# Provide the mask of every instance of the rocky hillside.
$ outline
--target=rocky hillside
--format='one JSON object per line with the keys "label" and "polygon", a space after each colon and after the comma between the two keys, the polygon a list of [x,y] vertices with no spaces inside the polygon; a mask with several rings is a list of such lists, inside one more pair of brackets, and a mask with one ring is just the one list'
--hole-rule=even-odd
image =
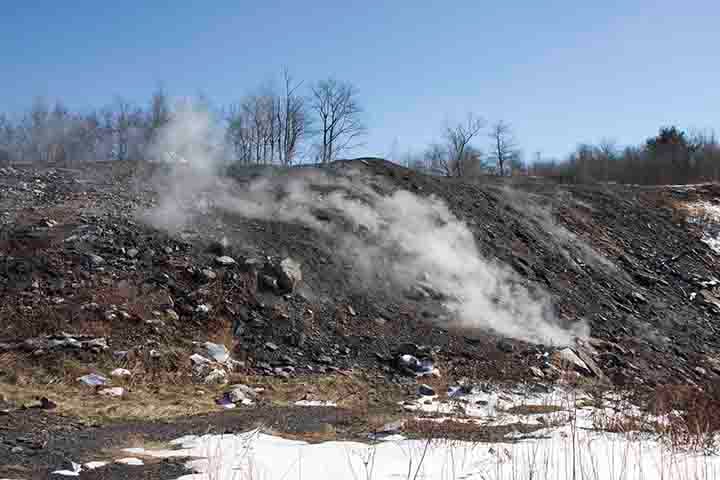
{"label": "rocky hillside", "polygon": [[[391,378],[427,371],[454,378],[554,380],[562,373],[553,359],[573,363],[577,374],[619,385],[675,382],[704,383],[720,375],[720,345],[715,331],[720,302],[715,296],[717,256],[702,240],[701,226],[688,221],[685,207],[690,201],[713,200],[716,187],[648,188],[615,185],[573,186],[535,178],[458,180],[423,175],[375,158],[331,164],[317,181],[318,169],[237,169],[221,180],[226,191],[238,193],[230,199],[213,197],[213,187],[205,185],[177,203],[192,201],[181,226],[157,220],[173,217],[163,206],[173,197],[171,175],[157,168],[129,163],[98,163],[76,168],[4,168],[0,170],[0,319],[0,382],[54,382],[99,369],[143,372],[144,381],[221,381],[231,372],[284,376],[360,368],[379,369]],[[322,198],[386,199],[401,191],[441,204],[471,232],[482,260],[514,285],[497,300],[511,304],[546,295],[554,326],[571,332],[574,324],[589,326],[589,336],[554,346],[551,338],[517,334],[502,324],[514,307],[463,311],[459,320],[445,306],[465,294],[438,287],[433,271],[411,278],[396,268],[375,268],[390,248],[372,239],[381,234],[358,224],[348,224],[347,210],[339,211],[330,200],[291,215],[294,183],[299,179]],[[409,256],[401,247],[397,257]],[[497,314],[500,324],[487,317]]]}

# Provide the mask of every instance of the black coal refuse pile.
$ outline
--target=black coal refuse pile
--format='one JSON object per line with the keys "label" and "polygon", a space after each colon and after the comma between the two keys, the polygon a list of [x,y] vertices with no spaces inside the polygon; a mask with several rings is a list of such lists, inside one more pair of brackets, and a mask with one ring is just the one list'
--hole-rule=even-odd
{"label": "black coal refuse pile", "polygon": [[[13,167],[0,169],[0,355],[17,362],[17,372],[4,369],[0,375],[56,375],[60,359],[145,371],[153,382],[166,376],[202,383],[223,383],[234,371],[283,377],[367,368],[381,372],[391,381],[437,376],[551,382],[568,372],[618,385],[653,385],[666,382],[702,384],[720,376],[720,350],[716,328],[720,307],[720,282],[715,276],[717,256],[700,238],[700,232],[681,215],[680,205],[689,201],[687,190],[609,185],[564,185],[541,179],[485,177],[461,180],[424,175],[375,158],[338,162],[322,171],[327,178],[342,177],[349,171],[380,196],[401,190],[442,200],[452,213],[470,228],[482,258],[510,267],[524,287],[549,292],[555,316],[565,325],[587,322],[591,336],[569,345],[546,345],[501,337],[488,330],[461,328],[444,307],[456,294],[434,287],[432,276],[399,286],[382,277],[370,282],[335,231],[285,219],[250,216],[211,207],[180,230],[167,231],[147,223],[145,213],[159,202],[152,166],[126,162],[88,164],[72,168]],[[313,212],[319,223],[352,230],[331,210]],[[272,181],[281,183],[312,171],[307,168],[273,170]],[[693,190],[691,201],[711,197],[719,192],[710,187]],[[241,169],[234,179],[241,186],[268,174],[243,175]],[[325,182],[323,194],[349,187]],[[353,231],[362,239],[373,232]]]}

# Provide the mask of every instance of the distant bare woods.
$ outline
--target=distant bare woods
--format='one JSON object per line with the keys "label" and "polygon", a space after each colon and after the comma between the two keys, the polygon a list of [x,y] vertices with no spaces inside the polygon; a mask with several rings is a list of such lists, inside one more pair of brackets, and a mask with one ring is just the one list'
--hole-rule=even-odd
{"label": "distant bare woods", "polygon": [[[196,107],[211,110],[224,132],[229,159],[244,164],[277,164],[291,165],[300,161],[329,162],[344,154],[351,148],[361,144],[365,129],[358,91],[352,84],[330,78],[307,86],[296,80],[285,69],[279,86],[273,83],[264,85],[228,106],[216,110],[203,98],[192,99]],[[106,160],[143,160],[149,151],[148,147],[171,118],[177,107],[163,89],[157,89],[145,105],[136,105],[120,97],[102,108],[81,112],[70,111],[61,101],[51,104],[39,98],[25,113],[12,115],[0,113],[0,163],[14,163],[75,164],[79,162]]]}
{"label": "distant bare woods", "polygon": [[[435,175],[466,177],[489,174],[546,176],[568,183],[610,182],[648,184],[689,183],[720,180],[720,146],[714,133],[696,131],[687,133],[675,127],[662,127],[657,135],[636,146],[618,147],[612,140],[604,140],[597,145],[581,144],[567,158],[560,160],[543,159],[539,154],[528,162],[524,161],[511,125],[503,120],[489,125],[483,118],[470,112],[463,121],[447,124],[437,139],[422,150],[403,154],[392,151],[389,160]],[[224,134],[224,143],[229,161],[241,164],[270,164],[325,163],[348,156],[362,143],[367,130],[358,89],[351,83],[330,78],[310,84],[297,80],[285,68],[278,82],[268,82],[228,106],[215,108],[202,98],[193,99],[194,106],[211,110]],[[38,163],[71,165],[86,161],[145,159],[155,138],[172,117],[177,107],[163,89],[157,89],[145,104],[137,105],[119,97],[104,107],[82,112],[72,111],[59,101],[53,104],[37,99],[25,113],[0,113],[0,164]]]}

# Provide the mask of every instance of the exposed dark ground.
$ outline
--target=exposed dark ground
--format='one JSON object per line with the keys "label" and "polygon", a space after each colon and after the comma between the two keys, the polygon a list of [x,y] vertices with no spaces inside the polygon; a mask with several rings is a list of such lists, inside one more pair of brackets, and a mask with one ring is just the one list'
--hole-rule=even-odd
{"label": "exposed dark ground", "polygon": [[[97,163],[76,168],[0,169],[0,394],[6,386],[49,386],[73,381],[80,374],[122,367],[132,370],[138,384],[192,382],[189,357],[195,341],[213,341],[232,346],[234,358],[244,361],[243,375],[279,375],[277,368],[291,367],[289,375],[331,374],[361,369],[383,375],[389,384],[414,384],[394,364],[396,352],[431,356],[447,383],[466,376],[473,381],[555,381],[559,375],[543,355],[555,349],[502,338],[488,332],[453,329],[437,321],[440,301],[409,299],[395,286],[369,284],[339,250],[338,240],[298,224],[244,218],[239,215],[215,212],[197,217],[195,226],[169,234],[144,224],[138,215],[154,205],[156,169],[131,163]],[[716,382],[720,373],[720,342],[716,331],[720,302],[715,296],[718,257],[700,238],[700,226],[687,223],[682,206],[689,200],[715,200],[720,188],[713,185],[683,188],[606,185],[565,185],[542,179],[485,177],[469,181],[426,176],[374,158],[338,163],[324,170],[330,177],[355,169],[374,190],[387,194],[399,189],[439,197],[472,230],[483,257],[511,266],[526,285],[550,292],[558,318],[566,324],[588,321],[593,341],[580,348],[616,387],[648,388],[669,383],[705,385]],[[50,411],[16,410],[11,405],[9,415],[0,416],[0,476],[27,478],[29,467],[42,476],[65,458],[94,459],[93,453],[124,444],[131,432],[141,432],[145,440],[166,440],[204,428],[240,430],[273,416],[291,422],[278,429],[292,434],[294,422],[310,433],[317,423],[338,423],[336,409],[275,410],[251,409],[176,420],[170,423],[122,423],[91,428]],[[302,265],[303,282],[290,296],[259,289],[257,272],[242,263],[243,259],[293,258]],[[62,332],[107,338],[108,351],[52,349],[29,345],[25,340]],[[238,170],[234,175],[241,183],[268,176],[281,185],[287,177],[310,174],[312,168]],[[47,430],[47,445],[19,454],[10,453],[17,437],[34,436]],[[182,467],[167,461],[161,466],[146,466],[142,478],[174,478]],[[128,467],[115,466],[80,478],[127,478]],[[238,260],[236,265],[220,266],[214,260],[221,252]],[[217,278],[209,280],[201,270],[212,268]],[[225,236],[228,246],[208,248]],[[211,305],[210,313],[198,311],[198,305]],[[530,373],[529,367],[538,367],[544,377]],[[121,362],[112,352],[128,351]],[[319,214],[332,223],[332,211]]]}

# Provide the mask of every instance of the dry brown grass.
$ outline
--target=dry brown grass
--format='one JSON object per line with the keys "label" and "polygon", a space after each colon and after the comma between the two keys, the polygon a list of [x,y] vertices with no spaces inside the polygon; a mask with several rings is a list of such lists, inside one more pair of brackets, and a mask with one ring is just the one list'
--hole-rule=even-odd
{"label": "dry brown grass", "polygon": [[78,418],[89,423],[95,423],[113,420],[151,420],[168,419],[217,411],[219,410],[214,400],[220,392],[220,388],[203,386],[201,394],[196,386],[176,386],[168,385],[161,388],[139,387],[132,388],[126,397],[116,398],[97,395],[92,388],[69,384],[41,385],[31,384],[22,386],[2,384],[2,392],[9,401],[18,405],[31,404],[41,397],[47,397],[57,403],[57,414]]}
{"label": "dry brown grass", "polygon": [[[129,361],[123,366],[135,374],[129,378],[111,378],[112,386],[123,386],[128,393],[122,398],[104,397],[96,394],[94,389],[79,384],[76,379],[80,375],[93,372],[104,373],[107,369],[89,368],[83,364],[67,359],[57,376],[44,375],[41,383],[37,377],[22,374],[21,380],[12,383],[0,377],[0,390],[7,399],[19,406],[34,403],[41,397],[48,397],[58,404],[57,412],[63,415],[77,417],[92,422],[97,421],[139,419],[148,420],[173,418],[220,411],[214,400],[227,390],[227,386],[193,384],[188,377],[172,377],[170,373],[154,375],[138,360]],[[230,384],[240,383],[265,389],[258,400],[266,405],[281,407],[293,405],[298,400],[318,400],[334,402],[337,406],[376,428],[397,418],[398,404],[404,395],[397,387],[375,383],[363,375],[347,375],[305,376],[286,379],[263,376],[235,375],[231,376]],[[18,358],[5,354],[0,357],[0,366],[8,362],[17,362]]]}
{"label": "dry brown grass", "polygon": [[705,451],[713,451],[717,448],[715,436],[720,430],[720,385],[711,384],[702,389],[687,385],[667,385],[656,388],[647,409],[657,415],[665,416],[668,420],[659,426],[659,431],[673,446]]}
{"label": "dry brown grass", "polygon": [[233,375],[230,380],[234,383],[243,383],[266,389],[263,397],[275,405],[291,405],[300,400],[310,400],[327,401],[335,403],[338,407],[360,412],[383,406],[390,406],[394,408],[403,397],[403,393],[396,387],[367,376],[361,373],[350,375],[337,374],[327,375],[306,375],[285,379],[274,377],[259,377],[240,375]]}
{"label": "dry brown grass", "polygon": [[555,405],[517,405],[504,410],[504,412],[509,414],[524,415],[549,414],[558,412],[563,410],[563,408],[559,406]]}

